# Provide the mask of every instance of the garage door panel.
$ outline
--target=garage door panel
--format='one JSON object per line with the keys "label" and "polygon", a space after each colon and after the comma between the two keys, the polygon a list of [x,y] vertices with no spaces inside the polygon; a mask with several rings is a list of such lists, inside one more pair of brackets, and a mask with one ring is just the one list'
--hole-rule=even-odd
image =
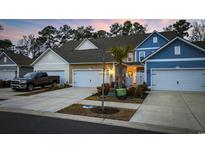
{"label": "garage door panel", "polygon": [[205,91],[205,70],[153,70],[152,73],[152,89],[155,90],[167,90],[186,91]]}
{"label": "garage door panel", "polygon": [[3,80],[11,80],[15,78],[16,76],[16,72],[14,71],[0,71],[0,79]]}
{"label": "garage door panel", "polygon": [[[77,87],[96,87],[101,85],[102,83],[102,75],[103,75],[101,70],[75,70],[73,74],[74,86]],[[108,82],[109,81],[108,76],[109,75],[105,75],[105,82]]]}

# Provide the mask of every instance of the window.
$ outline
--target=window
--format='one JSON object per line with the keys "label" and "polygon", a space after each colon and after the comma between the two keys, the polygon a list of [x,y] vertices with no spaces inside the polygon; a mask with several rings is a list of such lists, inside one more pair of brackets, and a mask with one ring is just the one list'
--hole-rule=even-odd
{"label": "window", "polygon": [[141,51],[140,53],[139,51],[139,61],[142,61],[145,57],[145,51]]}
{"label": "window", "polygon": [[174,49],[174,54],[176,55],[180,55],[181,54],[180,50],[180,46],[175,46]]}
{"label": "window", "polygon": [[8,62],[7,61],[7,57],[4,57],[4,63]]}
{"label": "window", "polygon": [[127,60],[128,62],[132,62],[133,60],[133,54],[132,53],[128,53],[128,57]]}
{"label": "window", "polygon": [[153,43],[158,43],[158,38],[157,37],[153,37]]}

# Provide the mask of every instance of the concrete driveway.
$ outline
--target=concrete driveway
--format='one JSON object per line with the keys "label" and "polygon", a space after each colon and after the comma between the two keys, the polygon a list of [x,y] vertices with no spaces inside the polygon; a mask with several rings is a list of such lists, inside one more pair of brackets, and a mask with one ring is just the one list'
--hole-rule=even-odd
{"label": "concrete driveway", "polygon": [[10,88],[0,88],[0,99],[10,99],[14,97],[15,97],[15,95],[20,94],[27,93],[22,91],[17,91],[17,92],[13,90]]}
{"label": "concrete driveway", "polygon": [[189,92],[174,92],[156,91],[152,91],[145,100],[138,110],[131,119],[130,122],[136,123],[135,122],[161,126],[166,126],[174,128],[180,128],[193,130],[200,131],[205,131],[205,93]]}
{"label": "concrete driveway", "polygon": [[[0,101],[0,107],[14,108],[21,109],[26,109],[40,111],[44,111],[55,112],[61,109],[74,103],[77,103],[86,97],[96,92],[96,89],[94,88],[75,88],[71,87],[73,88],[68,88],[60,90],[58,90],[50,92],[45,92],[43,93],[30,96],[10,96],[11,94],[8,96],[8,100],[2,101]],[[16,94],[16,92],[13,93]]]}

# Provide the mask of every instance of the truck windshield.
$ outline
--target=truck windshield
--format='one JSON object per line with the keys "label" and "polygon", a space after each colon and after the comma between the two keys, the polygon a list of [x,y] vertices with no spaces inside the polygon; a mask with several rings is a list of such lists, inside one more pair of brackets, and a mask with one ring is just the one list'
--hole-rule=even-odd
{"label": "truck windshield", "polygon": [[27,74],[23,76],[26,78],[31,78],[35,77],[36,73],[34,72],[29,72],[31,73],[27,73]]}

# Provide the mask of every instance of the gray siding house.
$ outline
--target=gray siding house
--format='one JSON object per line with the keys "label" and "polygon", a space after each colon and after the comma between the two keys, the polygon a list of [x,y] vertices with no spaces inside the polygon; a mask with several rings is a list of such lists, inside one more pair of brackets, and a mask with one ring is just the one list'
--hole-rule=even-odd
{"label": "gray siding house", "polygon": [[23,77],[26,73],[31,72],[33,71],[33,67],[29,65],[32,63],[32,59],[29,58],[20,54],[16,54],[11,51],[4,51],[0,53],[0,80],[11,80],[16,77]]}

